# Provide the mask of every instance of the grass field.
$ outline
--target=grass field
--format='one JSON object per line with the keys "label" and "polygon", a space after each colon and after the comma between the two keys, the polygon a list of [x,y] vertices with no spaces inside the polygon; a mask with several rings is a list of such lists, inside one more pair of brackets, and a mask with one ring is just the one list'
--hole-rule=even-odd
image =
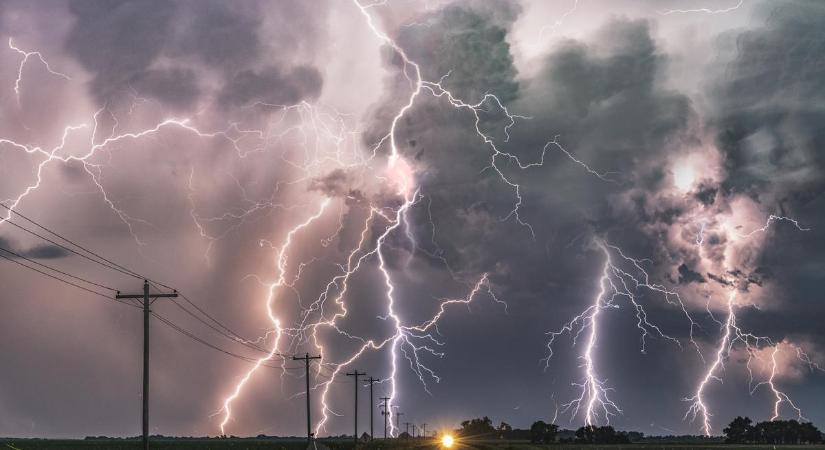
{"label": "grass field", "polygon": [[[517,441],[471,441],[467,442],[457,442],[453,449],[460,450],[491,450],[495,449],[508,450],[825,450],[824,445],[810,446],[735,445],[703,444],[642,444],[620,445],[576,445],[570,444],[538,445]],[[151,441],[152,450],[303,450],[307,447],[304,441],[288,441],[245,439],[214,439],[168,440],[159,439]],[[0,450],[137,450],[141,448],[140,442],[131,440],[0,440]],[[387,442],[377,441],[366,445],[359,445],[359,449],[370,450],[401,450],[405,449],[426,450],[441,448],[433,441],[421,441],[409,442],[393,441]],[[342,441],[321,440],[318,449],[325,448],[332,450],[353,450],[352,442]]]}

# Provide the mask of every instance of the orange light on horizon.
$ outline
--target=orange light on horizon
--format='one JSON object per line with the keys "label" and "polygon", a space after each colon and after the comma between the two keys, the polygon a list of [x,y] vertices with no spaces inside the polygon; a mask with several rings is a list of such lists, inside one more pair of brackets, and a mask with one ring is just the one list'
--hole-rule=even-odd
{"label": "orange light on horizon", "polygon": [[452,447],[454,443],[454,439],[452,435],[448,434],[444,434],[441,439],[441,443],[444,448],[450,448]]}

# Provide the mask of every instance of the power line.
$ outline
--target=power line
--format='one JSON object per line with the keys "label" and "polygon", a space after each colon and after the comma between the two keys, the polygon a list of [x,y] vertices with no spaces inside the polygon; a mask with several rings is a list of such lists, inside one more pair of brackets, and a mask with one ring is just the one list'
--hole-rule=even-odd
{"label": "power line", "polygon": [[0,247],[0,251],[5,252],[14,256],[18,258],[23,259],[29,262],[74,279],[92,285],[115,292],[118,291],[111,287],[94,282],[89,280],[66,272],[55,268],[17,253],[4,247]]}
{"label": "power line", "polygon": [[157,281],[152,280],[105,257],[91,250],[60,234],[19,212],[19,210],[12,208],[0,203],[1,207],[33,224],[39,228],[53,235],[79,249],[97,258],[97,260],[39,234],[11,221],[10,217],[6,222],[25,231],[86,259],[126,275],[140,279],[144,279],[168,289],[173,289],[173,288]]}
{"label": "power line", "polygon": [[[179,333],[180,333],[201,344],[232,357],[251,363],[257,363],[258,359],[238,354],[217,346],[199,337],[163,316],[153,311],[152,315],[163,323]],[[287,370],[299,370],[304,368],[302,367],[285,367],[270,365],[263,363],[261,365],[269,368]]]}
{"label": "power line", "polygon": [[9,261],[39,273],[48,277],[64,283],[92,294],[98,296],[102,297],[108,300],[113,300],[118,303],[137,308],[137,306],[128,302],[121,301],[114,299],[108,295],[82,286],[62,278],[27,265],[13,258],[0,254],[0,258],[2,258]]}
{"label": "power line", "polygon": [[[177,302],[173,302],[173,304],[197,320],[223,337],[233,342],[255,351],[267,354],[271,352],[232,333],[231,335],[208,322]],[[187,301],[197,309],[202,312],[202,310],[187,299]],[[213,319],[212,320],[220,326],[221,326],[220,322]]]}
{"label": "power line", "polygon": [[[19,224],[14,222],[9,218],[6,222],[28,233],[82,258],[125,275],[140,279],[144,279],[154,285],[170,289],[174,289],[163,283],[148,278],[91,250],[12,208],[0,203],[1,207],[76,248],[72,248]],[[270,351],[246,340],[195,303],[183,294],[178,294],[190,305],[212,323],[199,316],[179,303],[173,303],[197,320],[222,336],[245,347],[255,351],[268,354]],[[257,362],[258,359],[237,354],[212,344],[170,320],[153,312],[153,316],[174,330],[208,347],[233,357],[249,362]],[[3,258],[44,275],[95,295],[111,300],[110,296],[77,284],[0,254]],[[45,268],[88,284],[112,291],[117,292],[114,288],[79,277],[30,259],[6,249],[0,249]],[[292,370],[301,368],[284,367],[262,364],[267,367],[285,370]],[[276,352],[272,357],[277,357],[284,361],[288,359],[287,355]],[[118,303],[137,308],[134,304],[115,299]],[[332,374],[319,371],[318,375],[331,378]],[[319,368],[326,370],[323,364]]]}
{"label": "power line", "polygon": [[59,247],[71,253],[102,266],[129,276],[137,278],[143,278],[137,274],[130,271],[121,269],[115,266],[104,263],[85,254],[81,253],[74,249],[69,247],[29,229],[10,220],[6,220],[5,222],[41,239]]}

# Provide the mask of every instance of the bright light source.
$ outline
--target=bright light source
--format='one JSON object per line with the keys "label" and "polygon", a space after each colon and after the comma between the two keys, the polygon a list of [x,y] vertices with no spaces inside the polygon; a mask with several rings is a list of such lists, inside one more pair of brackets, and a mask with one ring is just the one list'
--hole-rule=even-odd
{"label": "bright light source", "polygon": [[693,188],[696,177],[693,166],[688,162],[686,161],[679,164],[673,169],[674,181],[675,186],[682,192],[688,192]]}
{"label": "bright light source", "polygon": [[451,435],[447,434],[446,434],[442,436],[441,442],[443,447],[448,448],[452,447],[454,443],[454,439]]}

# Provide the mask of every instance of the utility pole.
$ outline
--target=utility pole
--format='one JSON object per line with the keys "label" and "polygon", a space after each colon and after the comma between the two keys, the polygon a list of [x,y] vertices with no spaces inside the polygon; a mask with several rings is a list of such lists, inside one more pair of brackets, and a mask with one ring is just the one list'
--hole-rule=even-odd
{"label": "utility pole", "polygon": [[178,297],[177,290],[170,294],[150,294],[150,286],[148,280],[144,280],[143,294],[124,295],[117,291],[115,299],[143,299],[143,371],[142,412],[142,441],[144,450],[149,450],[149,417],[148,413],[149,403],[149,358],[150,340],[149,336],[150,324],[150,316],[151,312],[150,307],[151,301],[158,298],[174,298]]}
{"label": "utility pole", "polygon": [[374,429],[373,427],[374,417],[373,388],[373,384],[382,380],[370,376],[366,381],[369,383],[370,391],[370,439],[374,439]]}
{"label": "utility pole", "polygon": [[405,422],[405,432],[408,436],[412,437],[409,432],[409,427],[411,423],[409,422]]}
{"label": "utility pole", "polygon": [[309,353],[306,353],[304,357],[299,357],[293,356],[292,360],[296,361],[303,360],[305,364],[306,392],[307,416],[307,436],[308,444],[312,444],[311,420],[311,416],[310,409],[311,405],[310,400],[310,388],[309,365],[311,360],[317,359],[321,359],[321,356],[314,356],[310,357]]}
{"label": "utility pole", "polygon": [[396,428],[400,430],[400,416],[404,415],[404,413],[399,412],[395,412],[396,424]]}
{"label": "utility pole", "polygon": [[387,437],[387,421],[389,416],[388,405],[389,407],[388,401],[391,399],[388,397],[383,397],[380,399],[384,401],[382,413],[381,411],[382,416],[384,416],[384,438],[386,441]]}
{"label": "utility pole", "polygon": [[425,423],[421,425],[422,429],[421,437],[422,435],[425,439],[427,438],[426,429],[426,423]]}
{"label": "utility pole", "polygon": [[358,442],[358,436],[357,432],[358,428],[358,378],[367,374],[356,370],[352,373],[346,373],[346,376],[353,376],[355,381],[354,385],[355,387],[354,412],[354,440],[356,447]]}

